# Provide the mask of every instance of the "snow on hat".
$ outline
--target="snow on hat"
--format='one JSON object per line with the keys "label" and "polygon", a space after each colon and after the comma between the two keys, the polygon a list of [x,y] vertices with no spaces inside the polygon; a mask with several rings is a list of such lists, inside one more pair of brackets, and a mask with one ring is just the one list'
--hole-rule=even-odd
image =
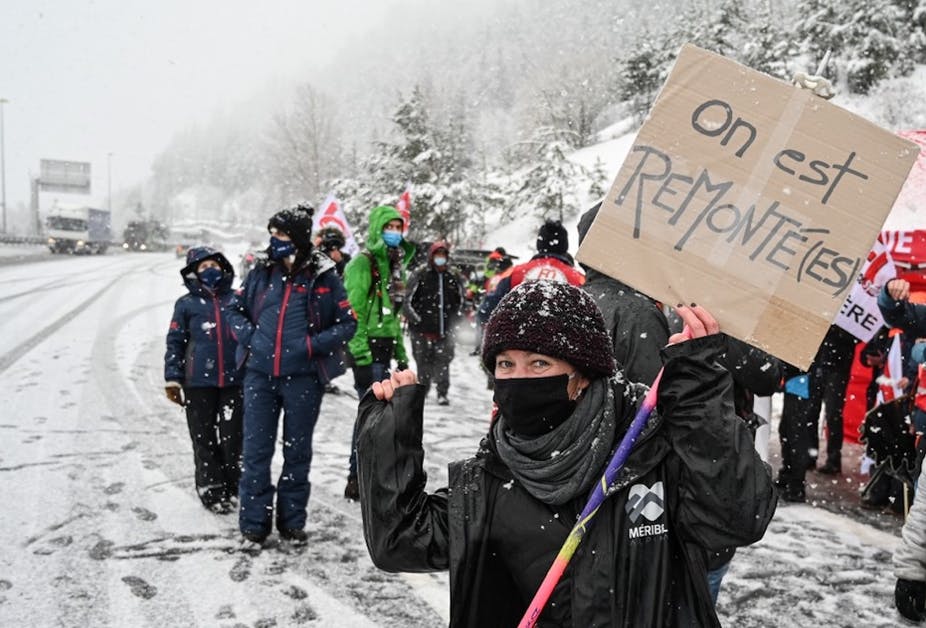
{"label": "snow on hat", "polygon": [[312,231],[312,217],[315,209],[309,204],[300,204],[293,207],[279,211],[271,217],[268,223],[268,231],[272,233],[276,230],[288,235],[298,250],[306,253],[311,251],[312,245],[311,235]]}
{"label": "snow on hat", "polygon": [[540,228],[537,238],[536,247],[538,253],[567,254],[569,245],[568,238],[568,232],[559,221],[547,220]]}
{"label": "snow on hat", "polygon": [[499,303],[485,327],[482,350],[482,363],[490,373],[494,372],[496,356],[502,351],[513,349],[535,352],[564,360],[588,377],[612,376],[616,369],[611,342],[601,312],[591,296],[581,289],[563,282],[541,280],[522,283],[506,295]]}

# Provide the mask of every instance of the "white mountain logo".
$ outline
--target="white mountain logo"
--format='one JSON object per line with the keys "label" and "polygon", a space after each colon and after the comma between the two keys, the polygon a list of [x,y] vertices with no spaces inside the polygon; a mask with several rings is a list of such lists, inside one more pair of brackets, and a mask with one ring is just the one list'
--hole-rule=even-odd
{"label": "white mountain logo", "polygon": [[661,480],[649,487],[644,484],[635,484],[629,490],[629,495],[626,506],[626,511],[632,523],[636,523],[641,515],[651,522],[655,521],[662,516],[664,509],[664,486]]}

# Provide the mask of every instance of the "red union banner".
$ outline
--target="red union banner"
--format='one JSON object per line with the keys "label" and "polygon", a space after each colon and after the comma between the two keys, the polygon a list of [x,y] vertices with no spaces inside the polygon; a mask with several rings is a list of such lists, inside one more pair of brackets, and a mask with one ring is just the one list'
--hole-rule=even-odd
{"label": "red union banner", "polygon": [[926,303],[926,230],[882,231],[867,258],[857,282],[843,304],[834,323],[851,333],[863,342],[869,341],[884,323],[876,303],[877,295],[887,281],[894,278],[903,278],[911,283],[911,301]]}
{"label": "red union banner", "polygon": [[407,235],[410,227],[410,213],[412,201],[411,200],[411,184],[407,183],[405,191],[401,194],[397,203],[396,208],[402,217],[404,225],[403,231],[403,235]]}

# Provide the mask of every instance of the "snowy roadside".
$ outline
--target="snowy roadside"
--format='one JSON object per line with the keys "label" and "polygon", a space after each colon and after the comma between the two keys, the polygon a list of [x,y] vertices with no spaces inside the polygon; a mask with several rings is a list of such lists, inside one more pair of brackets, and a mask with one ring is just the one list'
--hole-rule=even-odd
{"label": "snowy roadside", "polygon": [[[0,470],[5,508],[0,515],[0,625],[119,626],[154,625],[187,626],[446,626],[448,611],[447,574],[389,575],[373,567],[365,550],[358,504],[343,500],[348,445],[356,406],[349,374],[336,381],[343,394],[326,396],[315,437],[307,548],[297,550],[280,544],[275,536],[257,557],[238,552],[236,516],[216,516],[202,509],[193,493],[191,452],[183,415],[162,397],[163,338],[174,298],[180,295],[179,261],[170,253],[58,260],[0,268],[0,312],[7,332],[0,340],[0,393],[6,404],[0,424]],[[893,578],[889,558],[897,537],[851,519],[809,506],[781,505],[763,541],[736,553],[717,607],[725,626],[895,626],[900,621],[892,607]],[[452,367],[451,406],[437,407],[433,394],[426,405],[425,460],[431,490],[445,483],[447,462],[471,455],[486,428],[492,399],[469,339],[459,345]]]}

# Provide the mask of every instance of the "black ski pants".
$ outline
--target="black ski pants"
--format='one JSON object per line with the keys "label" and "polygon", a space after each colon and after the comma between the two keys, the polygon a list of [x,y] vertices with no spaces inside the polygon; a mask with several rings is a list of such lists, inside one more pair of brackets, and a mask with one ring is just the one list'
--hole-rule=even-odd
{"label": "black ski pants", "polygon": [[187,421],[193,448],[195,468],[195,481],[197,492],[204,505],[208,506],[237,496],[241,469],[243,400],[241,387],[185,388]]}

